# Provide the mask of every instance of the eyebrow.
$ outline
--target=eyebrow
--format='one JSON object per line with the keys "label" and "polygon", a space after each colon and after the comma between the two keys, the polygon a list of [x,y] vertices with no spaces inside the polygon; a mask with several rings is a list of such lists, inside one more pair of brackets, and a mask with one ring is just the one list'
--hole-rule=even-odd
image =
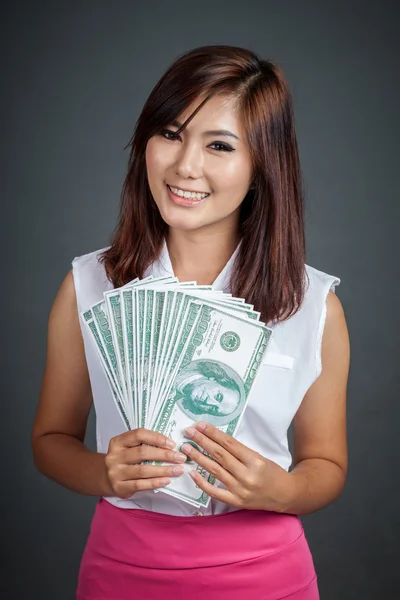
{"label": "eyebrow", "polygon": [[[207,131],[202,135],[215,135],[226,136],[231,137],[239,141],[239,137],[238,137],[234,134],[228,130],[209,130],[211,131]],[[176,127],[180,128],[182,124],[178,120],[174,120],[171,124]]]}

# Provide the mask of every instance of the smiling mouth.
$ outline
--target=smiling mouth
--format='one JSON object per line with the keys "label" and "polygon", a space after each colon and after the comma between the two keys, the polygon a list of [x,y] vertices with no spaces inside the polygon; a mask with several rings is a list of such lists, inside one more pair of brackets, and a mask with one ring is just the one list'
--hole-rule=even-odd
{"label": "smiling mouth", "polygon": [[211,195],[210,194],[206,192],[202,192],[191,190],[186,190],[182,188],[175,187],[169,184],[167,184],[167,185],[172,192],[176,195],[187,198],[196,199],[198,200],[203,199],[209,195]]}
{"label": "smiling mouth", "polygon": [[181,206],[192,207],[196,206],[202,203],[209,198],[210,194],[209,194],[203,198],[198,199],[198,198],[187,197],[179,195],[174,193],[168,184],[166,184],[167,189],[169,197],[174,203]]}

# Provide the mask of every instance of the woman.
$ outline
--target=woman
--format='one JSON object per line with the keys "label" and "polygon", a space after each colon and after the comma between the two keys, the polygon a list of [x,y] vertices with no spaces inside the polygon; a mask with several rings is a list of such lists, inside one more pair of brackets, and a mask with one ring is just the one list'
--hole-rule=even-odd
{"label": "woman", "polygon": [[[110,247],[76,258],[57,295],[49,318],[48,358],[32,439],[35,464],[42,473],[80,494],[100,496],[81,564],[77,593],[78,600],[176,597],[196,599],[237,598],[312,600],[319,598],[314,563],[298,516],[314,512],[334,501],[342,492],[347,472],[346,391],[349,362],[349,340],[342,306],[333,289],[341,280],[305,264],[303,196],[291,96],[279,66],[245,49],[225,46],[195,48],[174,62],[153,89],[139,117],[131,144],[129,167],[123,189],[120,218]],[[253,388],[235,439],[208,423],[200,422],[184,432],[191,441],[178,451],[173,440],[145,428],[127,431],[120,417],[92,343],[77,314],[101,298],[104,291],[123,285],[133,279],[167,274],[228,291],[254,305],[274,334]],[[212,473],[221,484],[213,487],[198,474],[193,476],[197,485],[212,497],[208,508],[201,511],[169,495],[154,492],[181,475],[186,458]],[[84,447],[85,428],[92,401],[97,413],[97,454]],[[292,420],[294,436],[294,468],[289,472],[291,460],[286,433]],[[177,466],[140,465],[141,461],[170,461]],[[210,457],[196,450],[201,446]]]}

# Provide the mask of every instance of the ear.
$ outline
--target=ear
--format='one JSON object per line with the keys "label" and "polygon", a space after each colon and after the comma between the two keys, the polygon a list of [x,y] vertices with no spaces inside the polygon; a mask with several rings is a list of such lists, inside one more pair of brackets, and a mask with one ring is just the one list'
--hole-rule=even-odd
{"label": "ear", "polygon": [[251,182],[251,186],[249,187],[249,191],[252,190],[256,189],[255,179],[254,176]]}

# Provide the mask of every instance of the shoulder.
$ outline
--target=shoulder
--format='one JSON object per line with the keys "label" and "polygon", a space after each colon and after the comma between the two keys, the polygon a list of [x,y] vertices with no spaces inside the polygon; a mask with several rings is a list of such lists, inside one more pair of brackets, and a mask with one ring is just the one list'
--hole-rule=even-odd
{"label": "shoulder", "polygon": [[322,271],[305,263],[304,268],[304,294],[302,304],[295,316],[297,326],[299,320],[306,323],[308,328],[316,326],[321,334],[325,320],[326,312],[326,303],[329,292],[335,293],[336,287],[340,285],[341,280],[338,276]]}
{"label": "shoulder", "polygon": [[100,263],[100,259],[102,254],[110,247],[107,246],[82,255],[77,256],[72,260],[72,264],[73,268],[77,266],[91,265],[95,265]]}
{"label": "shoulder", "polygon": [[324,301],[326,309],[326,323],[336,323],[344,319],[344,313],[342,304],[336,293],[336,287],[340,285],[341,280],[338,276],[332,275],[306,264],[305,269],[310,283],[310,287],[315,290],[319,290],[322,294],[322,300]]}
{"label": "shoulder", "polygon": [[107,247],[102,248],[83,255],[77,256],[72,260],[72,270],[75,280],[79,278],[82,274],[86,277],[93,275],[95,277],[103,276],[105,272],[104,266],[101,260],[102,254],[109,248]]}
{"label": "shoulder", "polygon": [[341,279],[337,276],[315,268],[309,265],[305,265],[305,270],[307,278],[306,289],[303,308],[304,321],[306,325],[306,335],[311,335],[314,340],[313,352],[316,363],[316,377],[320,375],[322,368],[322,363],[323,345],[326,353],[326,349],[332,342],[335,343],[335,335],[340,334],[343,343],[345,334],[345,322],[343,309],[340,301],[336,294],[336,288],[341,283]]}
{"label": "shoulder", "polygon": [[89,305],[101,300],[104,292],[113,288],[112,282],[108,279],[104,265],[100,259],[102,254],[107,248],[102,248],[80,256],[75,257],[72,262],[72,269],[74,285],[76,293],[78,306],[80,311],[84,310]]}
{"label": "shoulder", "polygon": [[340,285],[341,279],[335,275],[330,274],[307,264],[305,264],[305,273],[307,281],[311,289],[322,289],[326,288],[326,294],[330,289],[334,292],[336,287]]}

